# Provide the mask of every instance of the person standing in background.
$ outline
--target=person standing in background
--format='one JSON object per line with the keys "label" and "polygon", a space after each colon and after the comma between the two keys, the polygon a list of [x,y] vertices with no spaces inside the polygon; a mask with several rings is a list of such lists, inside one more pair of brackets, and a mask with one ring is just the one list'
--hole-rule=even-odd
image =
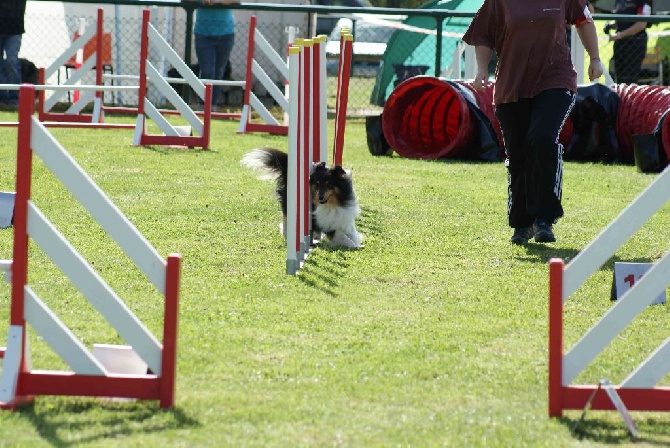
{"label": "person standing in background", "polygon": [[[614,62],[614,82],[619,83],[624,83],[628,84],[637,83],[643,62],[646,55],[648,37],[646,32],[647,22],[633,22],[622,21],[606,25],[605,31],[609,36],[609,40],[614,42],[613,48]],[[650,0],[616,0],[615,7],[612,14],[640,15],[645,16],[651,15],[651,9]],[[616,34],[608,34],[611,29],[616,29]]]}
{"label": "person standing in background", "polygon": [[[202,79],[223,80],[225,69],[227,65],[234,45],[235,27],[234,15],[232,9],[211,8],[206,6],[217,4],[228,5],[239,4],[239,0],[186,0],[196,2],[205,6],[197,8],[194,28],[195,42],[195,49],[200,71],[198,76]],[[212,99],[212,106],[217,106],[222,89],[221,85],[214,85]]]}
{"label": "person standing in background", "polygon": [[[18,57],[21,46],[22,36],[25,32],[24,23],[24,19],[26,7],[26,0],[0,0],[0,83],[5,84],[21,84],[21,65]],[[12,107],[18,107],[18,90],[2,90],[0,93],[0,103],[6,104]]]}

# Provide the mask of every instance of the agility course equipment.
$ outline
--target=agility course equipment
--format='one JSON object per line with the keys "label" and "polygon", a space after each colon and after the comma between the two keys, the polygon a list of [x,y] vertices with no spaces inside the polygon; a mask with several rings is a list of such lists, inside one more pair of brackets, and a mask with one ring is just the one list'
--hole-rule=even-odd
{"label": "agility course equipment", "polygon": [[[644,223],[670,199],[670,167],[666,169],[641,193],[583,250],[565,266],[562,259],[554,258],[549,262],[549,359],[548,402],[549,417],[561,417],[564,409],[584,409],[589,402],[592,410],[615,410],[614,404],[600,385],[575,385],[571,383],[595,357],[662,292],[669,285],[670,273],[670,252],[666,253],[639,281],[614,304],[611,308],[567,353],[563,353],[563,308],[565,303],[591,275],[595,273]],[[630,373],[620,384],[612,387],[630,411],[670,411],[670,387],[662,387],[657,385],[670,370],[670,338],[667,339]]]}
{"label": "agility course equipment", "polygon": [[[256,78],[284,112],[289,110],[288,99],[275,84],[255,59],[256,45],[286,81],[290,83],[288,63],[274,50],[267,40],[257,28],[257,17],[253,14],[250,19],[249,28],[247,58],[247,65],[245,79],[244,103],[238,133],[255,132],[267,132],[280,135],[287,135],[289,131],[286,124],[280,124],[265,106],[252,91],[253,82]],[[251,121],[252,112],[258,113],[264,123],[255,123]]]}
{"label": "agility course equipment", "polygon": [[[289,110],[288,100],[285,95],[266,73],[255,58],[256,47],[271,63],[285,81],[290,83],[288,63],[273,48],[267,40],[257,28],[257,17],[253,14],[250,19],[249,29],[246,72],[245,77],[244,103],[238,133],[255,132],[266,132],[281,135],[288,135],[288,128],[286,124],[280,124],[267,108],[252,91],[253,83],[256,78],[284,112]],[[264,123],[256,123],[251,121],[252,112],[257,112]]]}
{"label": "agility course equipment", "polygon": [[[325,72],[325,53],[310,39],[296,39],[296,45],[289,47],[288,67],[289,107],[288,141],[287,206],[286,236],[287,246],[286,272],[290,275],[296,274],[307,256],[312,245],[321,235],[314,235],[311,227],[312,221],[312,211],[309,184],[309,177],[313,164],[327,161],[326,134],[321,131],[325,106],[325,90],[314,86],[320,84],[321,74]],[[341,164],[344,140],[344,130],[346,119],[346,99],[340,103],[339,97],[348,94],[345,88],[338,95],[338,103],[343,111],[336,116],[336,129],[340,130],[339,140],[335,137],[333,156]],[[353,37],[349,34],[343,43],[338,77],[348,78],[350,70],[344,70],[342,66],[350,67],[353,50]],[[342,83],[346,86],[347,80],[338,79],[338,86]]]}
{"label": "agility course equipment", "polygon": [[[393,90],[386,103],[381,117],[383,134],[390,147],[403,157],[428,159],[443,158],[478,158],[480,152],[487,144],[496,143],[499,148],[503,148],[502,132],[493,107],[493,82],[480,91],[474,89],[472,81],[450,80],[428,76],[416,76],[403,81]],[[663,151],[670,159],[670,120],[666,119],[670,106],[670,93],[666,87],[654,85],[616,84],[609,87],[601,86],[619,97],[618,106],[609,116],[618,144],[618,161],[631,164],[634,160],[633,135],[651,134],[658,130]],[[566,149],[565,160],[570,160],[570,146],[575,135],[572,114],[562,129],[559,140]],[[578,95],[589,95],[583,91],[593,87],[587,85],[578,87]]]}
{"label": "agility course equipment", "polygon": [[[138,113],[133,141],[133,145],[174,145],[209,149],[210,134],[212,89],[211,83],[204,85],[187,65],[163,38],[150,22],[150,11],[144,9],[142,19],[141,44],[139,86]],[[194,90],[197,95],[204,101],[204,112],[202,121],[161,75],[148,58],[150,44],[154,44],[165,57]],[[190,125],[192,131],[197,135],[182,135],[179,128],[172,125],[151,102],[147,97],[148,82],[153,83],[175,107],[181,115]],[[148,117],[164,132],[164,135],[148,134],[146,127]]]}
{"label": "agility course equipment", "polygon": [[[388,98],[382,114],[382,129],[389,146],[399,154],[406,157],[432,159],[447,157],[467,157],[472,148],[476,147],[475,139],[480,137],[475,108],[481,110],[490,123],[494,123],[499,128],[493,109],[493,83],[482,91],[476,91],[467,81],[454,81],[428,76],[417,76],[408,79],[397,86]],[[491,136],[502,149],[502,136],[497,128],[495,135]]]}
{"label": "agility course equipment", "polygon": [[[11,265],[11,298],[10,325],[6,350],[0,350],[3,360],[0,382],[0,406],[11,410],[39,395],[118,397],[159,401],[161,407],[173,407],[174,401],[181,255],[171,254],[164,260],[158,253],[34,116],[34,86],[23,86],[20,92],[20,102],[17,159],[13,259],[3,261],[0,265],[6,271]],[[36,154],[145,275],[165,299],[163,322],[163,342],[158,341],[109,286],[52,224],[31,199],[32,155]],[[103,365],[41,299],[28,283],[29,247],[30,238],[70,280],[111,325],[119,335],[148,366],[150,373],[135,375],[110,373]],[[73,371],[32,370],[27,336],[28,323]]]}
{"label": "agility course equipment", "polygon": [[336,96],[335,127],[335,132],[333,148],[333,165],[342,165],[342,159],[344,140],[344,126],[346,122],[347,107],[348,103],[349,81],[351,70],[351,61],[353,53],[353,35],[342,31],[340,38],[340,55],[338,65],[338,72]]}
{"label": "agility course equipment", "polygon": [[[41,85],[46,85],[46,80],[52,77],[69,61],[83,53],[83,48],[90,42],[95,42],[95,51],[74,70],[69,78],[62,84],[71,88],[63,90],[58,90],[47,99],[44,90],[39,91],[38,106],[38,115],[41,122],[67,122],[76,127],[76,123],[97,123],[102,124],[104,120],[103,101],[103,90],[86,90],[83,95],[79,95],[75,98],[75,102],[63,113],[52,112],[53,107],[63,99],[68,92],[82,90],[76,85],[85,74],[95,69],[95,85],[102,86],[103,82],[103,58],[98,56],[103,54],[104,36],[103,23],[103,9],[98,9],[96,22],[95,26],[80,29],[70,47],[54,60],[50,66],[39,70],[39,81]],[[93,101],[93,114],[81,114],[82,110]]]}
{"label": "agility course equipment", "polygon": [[[124,129],[135,129],[135,124],[99,122],[71,122],[59,120],[55,121],[45,121],[41,123],[46,127],[59,127],[70,128],[74,127],[81,128]],[[84,92],[124,91],[136,91],[138,87],[128,86],[109,86],[87,85],[78,85],[77,89]],[[66,92],[71,90],[71,86],[61,85],[34,85],[34,90],[40,93],[47,91]],[[19,90],[23,85],[13,84],[0,84],[0,89],[5,90]],[[18,120],[8,122],[0,122],[0,127],[15,127],[19,124]],[[72,115],[74,116],[81,117],[81,115]]]}
{"label": "agility course equipment", "polygon": [[614,125],[615,132],[619,146],[621,161],[625,163],[632,163],[634,159],[633,142],[632,135],[652,133],[657,126],[661,124],[661,140],[666,154],[670,159],[670,122],[665,115],[670,108],[670,92],[665,86],[651,85],[617,84],[612,87],[619,96],[620,100]]}
{"label": "agility course equipment", "polygon": [[[58,93],[48,99],[40,88],[38,112],[41,121],[50,123],[61,122],[64,127],[134,128],[133,145],[172,145],[208,148],[211,113],[211,85],[202,83],[149,22],[150,10],[143,10],[140,52],[140,76],[104,74],[103,59],[97,56],[102,54],[106,40],[103,25],[103,9],[98,9],[96,26],[81,29],[71,46],[46,69],[40,69],[40,82],[43,86],[46,80],[54,74],[75,55],[82,52],[82,48],[94,41],[96,50],[75,69],[63,85],[50,88]],[[156,46],[183,78],[173,80],[163,78],[148,59],[149,45]],[[138,108],[103,106],[103,91],[134,91],[138,91]],[[204,111],[194,112],[176,92],[169,82],[187,83],[205,103]],[[175,106],[175,110],[156,109],[147,96],[149,82]],[[104,112],[138,114],[135,125],[104,123]],[[55,113],[50,110],[72,90],[85,92],[65,113]],[[191,125],[188,134],[194,133],[197,135],[184,135],[183,127],[173,127],[163,115],[180,115]],[[104,86],[104,80],[124,79],[131,78],[140,81],[138,86]],[[96,87],[75,85],[84,75],[95,68]],[[146,132],[146,117],[154,121],[164,135],[151,135]],[[93,114],[84,114],[80,112],[93,100]],[[238,118],[240,114],[234,114],[227,118]]]}

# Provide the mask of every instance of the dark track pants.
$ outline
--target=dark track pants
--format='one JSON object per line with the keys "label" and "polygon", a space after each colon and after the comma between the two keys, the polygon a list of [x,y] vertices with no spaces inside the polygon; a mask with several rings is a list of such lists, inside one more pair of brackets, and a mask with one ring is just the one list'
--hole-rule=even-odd
{"label": "dark track pants", "polygon": [[497,105],[495,112],[500,124],[504,139],[506,155],[505,163],[508,170],[508,213],[509,225],[514,228],[531,226],[535,219],[543,219],[551,223],[563,216],[561,201],[562,192],[563,162],[562,158],[563,148],[558,139],[561,129],[575,102],[576,94],[566,89],[549,89],[540,93],[532,99],[521,99],[517,102]]}

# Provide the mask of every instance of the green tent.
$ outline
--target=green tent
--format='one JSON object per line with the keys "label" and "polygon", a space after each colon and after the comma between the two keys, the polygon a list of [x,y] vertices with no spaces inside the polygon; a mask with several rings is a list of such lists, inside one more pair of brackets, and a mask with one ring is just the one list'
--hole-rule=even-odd
{"label": "green tent", "polygon": [[[402,80],[403,75],[416,75],[421,74],[436,75],[435,65],[436,61],[437,36],[434,32],[437,27],[437,21],[435,17],[423,16],[410,16],[402,23],[414,28],[427,30],[433,34],[419,32],[419,30],[399,30],[395,32],[389,41],[378,72],[370,103],[383,106],[397,83],[399,73]],[[443,22],[443,29],[441,59],[441,69],[437,73],[438,77],[443,69],[451,65],[453,56],[458,44],[461,40],[460,36],[465,32],[471,21],[472,17],[447,17]],[[475,13],[484,0],[432,0],[423,5],[420,9],[442,9]]]}

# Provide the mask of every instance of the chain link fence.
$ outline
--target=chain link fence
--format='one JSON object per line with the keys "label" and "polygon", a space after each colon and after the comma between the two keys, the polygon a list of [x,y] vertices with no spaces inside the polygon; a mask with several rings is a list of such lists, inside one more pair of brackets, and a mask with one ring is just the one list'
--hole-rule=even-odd
{"label": "chain link fence", "polygon": [[[29,2],[21,56],[39,67],[48,67],[69,47],[75,34],[84,26],[95,26],[98,6],[72,3],[46,2]],[[230,60],[229,80],[244,80],[246,75],[249,28],[249,16],[257,14],[259,31],[280,55],[285,53],[289,38],[288,26],[295,27],[299,37],[304,37],[312,16],[307,13],[239,10],[235,10],[236,24],[235,45]],[[143,8],[138,6],[104,5],[104,30],[110,37],[110,52],[103,56],[107,75],[139,75],[141,18]],[[435,74],[437,35],[433,32],[421,36],[422,43],[419,47],[413,39],[392,39],[395,53],[408,56],[409,64],[401,64],[392,71],[390,89],[405,76],[417,74],[438,75],[457,79],[462,73],[453,72],[458,62],[460,40],[456,34],[445,33],[441,43],[441,70]],[[355,46],[349,94],[349,115],[372,115],[380,113],[383,103],[371,101],[373,91],[383,68],[380,63],[387,42],[371,42],[369,47],[376,46],[375,51]],[[638,83],[668,85],[670,50],[670,22],[655,23],[647,29],[649,37],[643,50],[644,59],[636,77]],[[187,63],[197,64],[185,9],[178,7],[152,7],[152,25]],[[601,57],[605,67],[610,69],[617,83],[617,72],[631,73],[630,69],[615,67],[613,44],[608,41],[605,26],[607,21],[597,20]],[[218,106],[228,108],[241,108],[243,100],[243,87],[225,87]],[[115,105],[137,105],[137,94],[125,92],[106,92],[104,102]],[[282,90],[285,83],[280,74],[265,56],[257,53],[256,61]],[[152,52],[148,57],[163,75],[169,76],[171,67],[163,55]],[[328,79],[327,103],[330,110],[335,108],[336,77],[331,75]],[[73,69],[71,63],[59,69],[57,79],[49,79],[48,83],[63,83]],[[254,82],[254,91],[268,107],[275,104],[259,83]],[[405,16],[386,16],[386,26],[397,26]],[[136,85],[138,81],[115,79],[106,82],[120,85]],[[85,74],[81,82],[87,84],[95,84],[95,73]],[[633,56],[617,59],[621,64],[634,63]],[[329,68],[337,56],[331,53],[329,60]]]}

